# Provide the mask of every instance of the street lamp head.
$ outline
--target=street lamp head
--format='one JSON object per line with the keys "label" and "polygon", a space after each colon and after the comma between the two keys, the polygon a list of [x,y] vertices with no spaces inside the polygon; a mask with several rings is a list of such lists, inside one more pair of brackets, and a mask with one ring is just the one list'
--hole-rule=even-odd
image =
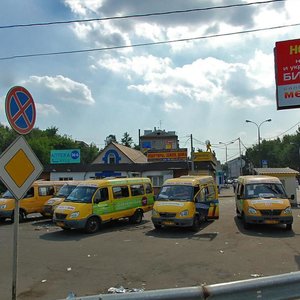
{"label": "street lamp head", "polygon": [[252,122],[250,120],[246,120],[246,122]]}
{"label": "street lamp head", "polygon": [[268,119],[265,121],[269,122],[273,120],[272,119]]}

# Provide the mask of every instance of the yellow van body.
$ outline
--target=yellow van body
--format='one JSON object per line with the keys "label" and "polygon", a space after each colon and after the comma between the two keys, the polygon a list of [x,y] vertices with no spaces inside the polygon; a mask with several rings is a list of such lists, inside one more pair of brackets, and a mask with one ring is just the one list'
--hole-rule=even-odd
{"label": "yellow van body", "polygon": [[236,209],[237,217],[243,219],[244,228],[248,229],[250,224],[286,224],[286,229],[291,231],[292,227],[293,219],[291,205],[281,182],[277,177],[258,175],[249,175],[247,176],[240,176],[238,179],[235,193]]}
{"label": "yellow van body", "polygon": [[113,179],[88,180],[79,184],[64,201],[55,209],[53,219],[54,223],[64,229],[84,229],[88,233],[93,233],[97,231],[102,223],[104,223],[122,218],[128,218],[133,223],[139,223],[142,221],[143,213],[152,209],[154,201],[154,195],[152,185],[149,178],[115,178]]}
{"label": "yellow van body", "polygon": [[197,231],[200,227],[202,222],[209,219],[219,219],[219,204],[217,186],[212,176],[182,176],[178,178],[169,179],[165,181],[156,198],[152,212],[152,222],[156,229],[159,229],[163,226],[189,227]]}
{"label": "yellow van body", "polygon": [[[57,191],[65,182],[59,181],[48,181],[38,180],[33,183],[31,187],[27,192],[24,197],[24,198],[19,200],[19,222],[23,221],[25,217],[29,214],[34,213],[39,213],[43,214],[43,206],[46,201],[54,195]],[[13,221],[14,218],[15,200],[12,194],[7,190],[0,199],[0,220],[3,221],[8,218]]]}
{"label": "yellow van body", "polygon": [[82,182],[83,181],[76,181],[70,180],[72,181],[67,181],[57,192],[56,194],[44,203],[43,208],[43,215],[46,217],[52,218],[55,208],[64,201],[69,194],[76,188],[78,184]]}

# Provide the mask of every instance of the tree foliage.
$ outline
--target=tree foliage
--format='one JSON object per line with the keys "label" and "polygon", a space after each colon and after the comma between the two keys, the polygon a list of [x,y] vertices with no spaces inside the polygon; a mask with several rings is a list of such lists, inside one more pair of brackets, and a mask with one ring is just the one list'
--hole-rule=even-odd
{"label": "tree foliage", "polygon": [[131,147],[132,144],[133,142],[132,136],[131,138],[128,132],[125,132],[122,139],[121,140],[121,144],[128,147]]}
{"label": "tree foliage", "polygon": [[267,165],[272,168],[281,167],[289,167],[296,170],[300,171],[300,132],[299,130],[293,135],[285,135],[282,139],[278,138],[275,140],[271,140],[269,141],[265,140],[261,140],[260,153],[258,145],[254,145],[252,148],[248,148],[245,155],[246,163],[246,167],[249,171],[249,167],[251,164],[255,167],[260,167],[260,158],[267,161]]}
{"label": "tree foliage", "polygon": [[[86,164],[91,163],[95,159],[99,152],[99,150],[94,143],[88,145],[83,142],[73,140],[71,137],[65,136],[67,135],[62,136],[58,134],[58,128],[54,127],[50,127],[45,130],[41,130],[37,128],[35,128],[27,135],[25,137],[28,143],[36,155],[43,165],[46,165],[50,163],[50,154],[51,150],[80,149],[81,157],[81,163]],[[0,124],[0,149],[1,153],[13,142],[17,135],[13,130],[6,126]]]}

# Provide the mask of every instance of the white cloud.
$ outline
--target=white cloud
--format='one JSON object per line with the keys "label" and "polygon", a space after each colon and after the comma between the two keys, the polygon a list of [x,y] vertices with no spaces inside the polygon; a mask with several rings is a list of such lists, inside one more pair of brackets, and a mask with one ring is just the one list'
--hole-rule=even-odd
{"label": "white cloud", "polygon": [[61,75],[57,75],[56,77],[46,76],[38,77],[40,76],[32,76],[27,80],[23,81],[23,84],[31,87],[32,90],[37,89],[41,93],[46,96],[48,100],[55,101],[55,102],[66,101],[83,104],[93,105],[95,101],[92,95],[91,91],[85,84],[74,81],[69,78],[65,77]]}
{"label": "white cloud", "polygon": [[65,6],[66,4],[69,8],[70,6],[71,11],[78,15],[85,16],[92,12],[97,12],[98,9],[101,8],[101,7],[105,1],[106,0],[64,0]]}
{"label": "white cloud", "polygon": [[37,111],[37,115],[41,115],[46,116],[53,114],[59,114],[59,111],[53,105],[45,104],[35,103],[36,109]]}
{"label": "white cloud", "polygon": [[181,110],[182,108],[182,106],[177,103],[173,102],[165,102],[164,107],[165,107],[165,111],[169,112],[175,110]]}

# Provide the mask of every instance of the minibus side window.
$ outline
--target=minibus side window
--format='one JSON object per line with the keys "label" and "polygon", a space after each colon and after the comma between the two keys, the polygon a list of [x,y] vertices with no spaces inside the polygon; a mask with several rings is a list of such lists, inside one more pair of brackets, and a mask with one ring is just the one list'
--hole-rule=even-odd
{"label": "minibus side window", "polygon": [[214,200],[216,199],[215,190],[214,186],[212,185],[208,185],[207,189],[207,193],[206,197],[207,195],[207,200]]}
{"label": "minibus side window", "polygon": [[145,186],[146,194],[149,194],[153,192],[153,190],[151,184],[146,184]]}
{"label": "minibus side window", "polygon": [[29,198],[34,196],[34,189],[32,186],[27,192],[25,196],[23,197],[25,198]]}
{"label": "minibus side window", "polygon": [[130,187],[132,197],[133,196],[145,195],[144,194],[144,188],[142,184],[134,184],[136,185],[131,185]]}
{"label": "minibus side window", "polygon": [[105,201],[109,200],[108,193],[108,188],[102,188],[98,190],[97,191],[94,198],[94,202],[95,204]]}
{"label": "minibus side window", "polygon": [[195,199],[196,199],[196,202],[202,202],[206,201],[206,187],[204,187],[204,189],[203,187],[197,195]]}
{"label": "minibus side window", "polygon": [[242,199],[245,198],[244,191],[244,186],[243,184],[239,184],[237,193],[238,199]]}
{"label": "minibus side window", "polygon": [[44,187],[40,187],[39,186],[38,191],[39,196],[43,196],[52,195],[54,194],[54,187],[52,186],[42,186]]}
{"label": "minibus side window", "polygon": [[114,199],[125,198],[125,197],[129,197],[129,191],[128,186],[115,186],[112,188],[113,192]]}

